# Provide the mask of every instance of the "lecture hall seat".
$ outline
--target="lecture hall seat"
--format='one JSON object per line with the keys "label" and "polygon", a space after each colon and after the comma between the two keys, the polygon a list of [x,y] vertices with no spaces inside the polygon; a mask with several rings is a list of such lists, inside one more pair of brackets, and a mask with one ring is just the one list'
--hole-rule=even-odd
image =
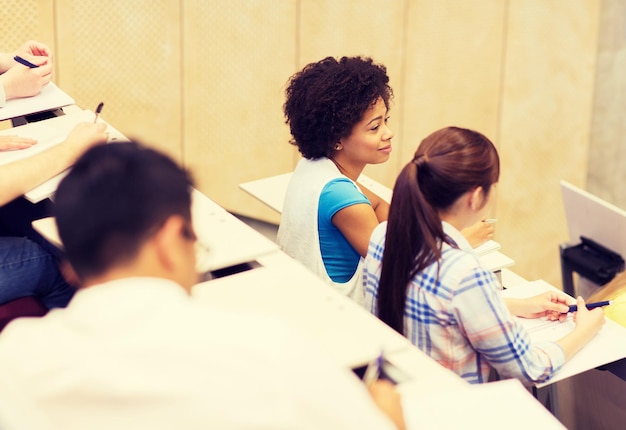
{"label": "lecture hall seat", "polygon": [[45,315],[48,311],[35,297],[22,297],[0,305],[0,332],[4,329],[7,324],[16,318],[23,317],[39,317]]}

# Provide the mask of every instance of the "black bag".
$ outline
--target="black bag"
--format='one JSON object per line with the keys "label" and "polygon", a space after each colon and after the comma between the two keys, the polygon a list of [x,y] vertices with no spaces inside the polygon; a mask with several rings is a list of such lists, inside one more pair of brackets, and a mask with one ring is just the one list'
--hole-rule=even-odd
{"label": "black bag", "polygon": [[624,270],[624,260],[620,255],[609,249],[588,238],[581,236],[581,243],[577,245],[567,248],[562,251],[562,258],[569,264],[573,271],[577,272],[582,276],[599,285],[604,285],[614,278],[616,274]]}

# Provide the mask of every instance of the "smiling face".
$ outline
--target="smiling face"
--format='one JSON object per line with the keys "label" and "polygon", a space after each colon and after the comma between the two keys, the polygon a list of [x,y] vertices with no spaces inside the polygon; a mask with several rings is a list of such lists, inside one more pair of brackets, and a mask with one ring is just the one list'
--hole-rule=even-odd
{"label": "smiling face", "polygon": [[388,110],[382,98],[379,98],[364,114],[360,121],[355,124],[350,135],[346,138],[342,138],[336,147],[332,158],[345,170],[349,173],[354,172],[360,173],[366,164],[379,164],[388,160],[392,149],[391,144],[391,140],[394,134],[387,125],[388,118]]}

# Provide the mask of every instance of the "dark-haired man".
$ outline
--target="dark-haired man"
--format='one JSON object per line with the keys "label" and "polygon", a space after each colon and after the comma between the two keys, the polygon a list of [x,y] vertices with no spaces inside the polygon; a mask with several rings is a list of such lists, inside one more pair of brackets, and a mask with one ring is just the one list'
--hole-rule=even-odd
{"label": "dark-haired man", "polygon": [[403,426],[398,395],[385,385],[375,386],[371,395],[349,369],[341,369],[276,320],[221,311],[195,303],[187,293],[196,282],[194,240],[190,208],[192,183],[187,173],[166,156],[133,142],[94,147],[81,157],[59,187],[56,196],[56,217],[60,235],[68,258],[82,285],[66,309],[56,310],[41,319],[21,319],[10,324],[0,338],[0,424],[1,428],[126,429],[270,428],[275,429],[322,428],[394,428],[383,410]]}

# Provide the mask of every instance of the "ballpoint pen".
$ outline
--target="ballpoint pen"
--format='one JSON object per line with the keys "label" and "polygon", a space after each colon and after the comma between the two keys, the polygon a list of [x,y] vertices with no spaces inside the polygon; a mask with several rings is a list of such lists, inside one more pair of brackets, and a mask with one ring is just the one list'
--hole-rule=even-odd
{"label": "ballpoint pen", "polygon": [[95,114],[94,123],[96,123],[101,112],[103,107],[103,102],[100,102],[97,107],[95,111]]}
{"label": "ballpoint pen", "polygon": [[[586,303],[586,308],[590,310],[598,307],[602,307],[607,306],[613,303],[612,300],[606,300],[608,301],[603,301],[591,303]],[[569,312],[576,312],[578,309],[577,305],[569,305]]]}
{"label": "ballpoint pen", "polygon": [[14,60],[30,68],[36,68],[40,66],[36,65],[21,57],[16,55],[15,57],[14,55]]}

